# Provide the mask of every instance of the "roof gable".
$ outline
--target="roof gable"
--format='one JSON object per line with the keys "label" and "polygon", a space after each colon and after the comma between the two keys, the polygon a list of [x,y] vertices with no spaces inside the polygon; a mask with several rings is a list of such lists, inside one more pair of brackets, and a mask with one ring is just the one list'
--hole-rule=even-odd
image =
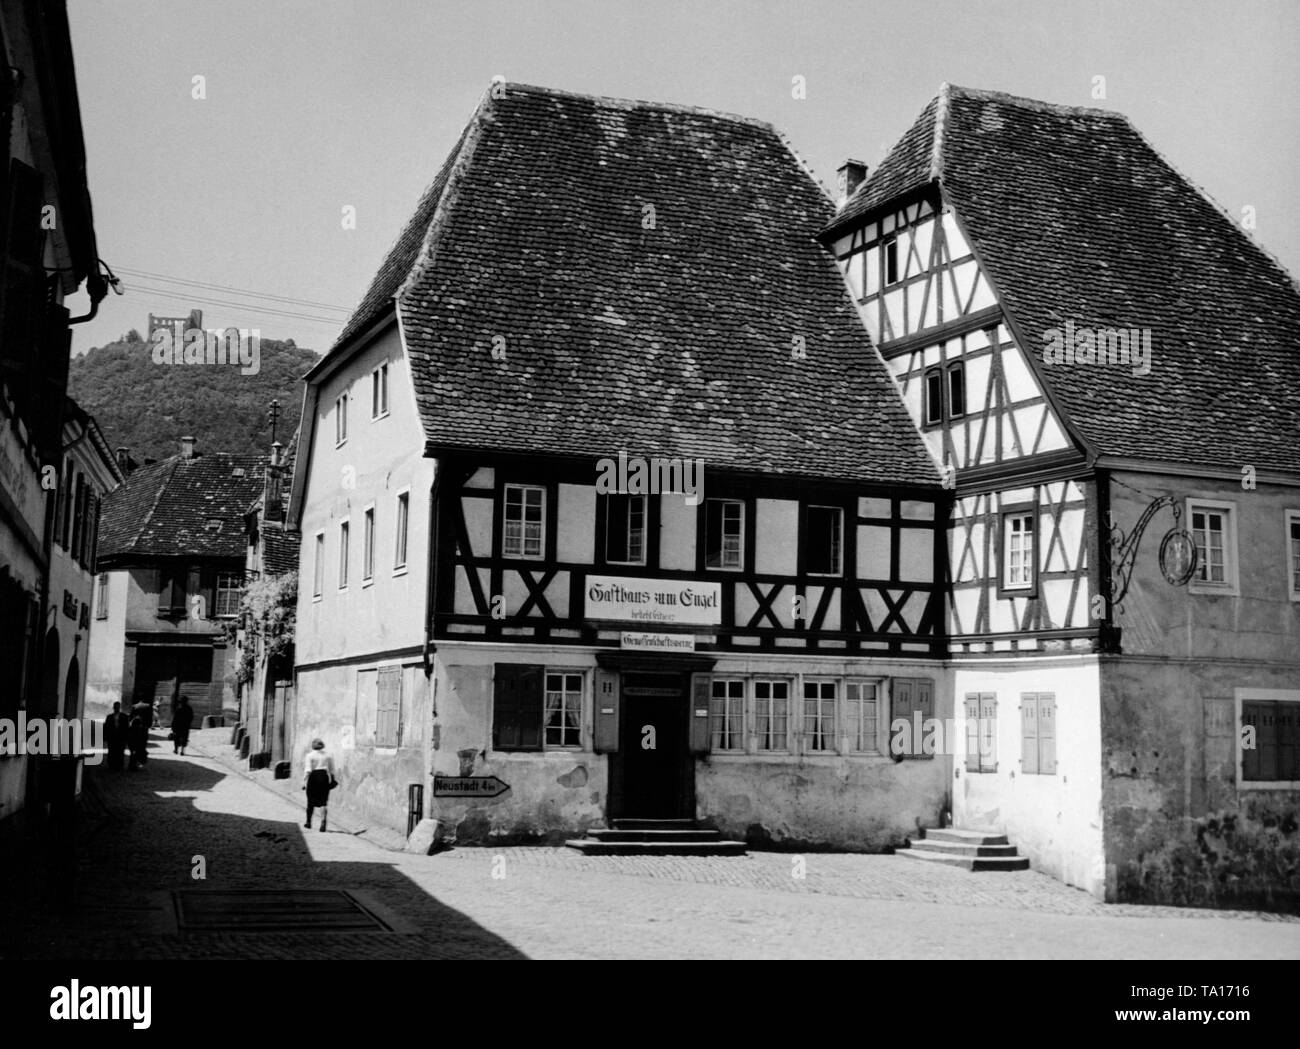
{"label": "roof gable", "polygon": [[[938,177],[945,202],[952,206],[1034,363],[1070,419],[1099,454],[1209,466],[1252,466],[1300,473],[1300,294],[1290,275],[1220,208],[1169,164],[1123,115],[947,85],[890,156],[898,158],[868,179],[826,233],[932,177]],[[1043,346],[1069,322],[1076,331],[1124,330],[1150,334],[1151,358],[1147,375],[1125,364],[1044,364]],[[920,174],[927,140],[933,155],[928,177]]]}
{"label": "roof gable", "polygon": [[860,324],[835,266],[814,239],[834,211],[828,199],[776,130],[762,122],[685,107],[589,97],[509,83],[500,98],[487,98],[440,175],[440,196],[413,268],[398,293],[398,312],[428,446],[581,456],[640,454],[704,458],[707,467],[933,484],[939,476]]}

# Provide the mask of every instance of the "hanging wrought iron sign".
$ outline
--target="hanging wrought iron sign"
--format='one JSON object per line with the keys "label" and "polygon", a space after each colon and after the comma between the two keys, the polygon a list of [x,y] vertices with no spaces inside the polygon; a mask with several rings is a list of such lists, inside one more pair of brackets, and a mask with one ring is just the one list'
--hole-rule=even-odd
{"label": "hanging wrought iron sign", "polygon": [[1180,526],[1182,512],[1179,499],[1174,496],[1162,496],[1152,501],[1143,512],[1131,532],[1126,534],[1116,523],[1114,512],[1110,512],[1110,539],[1108,552],[1110,561],[1111,605],[1116,612],[1123,611],[1122,603],[1129,587],[1139,545],[1146,528],[1156,513],[1167,506],[1173,512],[1174,526],[1163,537],[1157,556],[1163,577],[1172,585],[1185,586],[1196,573],[1199,561],[1199,553],[1193,537]]}

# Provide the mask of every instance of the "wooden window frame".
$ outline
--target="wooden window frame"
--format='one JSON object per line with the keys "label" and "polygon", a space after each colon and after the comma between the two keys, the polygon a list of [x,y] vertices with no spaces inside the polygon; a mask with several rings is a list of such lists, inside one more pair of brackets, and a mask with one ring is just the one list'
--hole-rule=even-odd
{"label": "wooden window frame", "polygon": [[348,407],[349,393],[345,391],[336,398],[334,407],[335,413],[336,435],[335,448],[343,447],[348,438]]}
{"label": "wooden window frame", "polygon": [[[746,538],[746,501],[741,499],[723,497],[705,498],[702,522],[704,571],[743,572],[746,568],[747,547]],[[738,563],[731,565],[725,563],[726,519],[726,510],[727,506],[738,506],[740,511],[739,528]],[[719,549],[721,563],[709,564],[709,552],[710,540],[709,521],[710,507],[714,505],[718,505],[720,514],[719,520],[722,531],[721,539],[723,544]]]}
{"label": "wooden window frame", "polygon": [[[616,493],[597,496],[605,501],[603,509],[603,537],[600,564],[621,567],[647,567],[649,554],[650,505],[649,496]],[[632,500],[639,500],[641,509],[640,546],[640,560],[616,560],[610,558],[611,529],[613,525],[610,508],[612,499],[628,499],[628,513],[626,518],[627,534],[624,538],[626,548],[630,551],[632,544]]]}
{"label": "wooden window frame", "polygon": [[[964,714],[966,721],[966,738],[965,770],[972,774],[997,773],[997,694],[990,692],[967,692],[964,698]],[[971,750],[972,725],[974,729],[975,749]],[[982,746],[982,742],[987,737],[991,744],[987,749]],[[973,703],[974,707],[973,717],[971,707]]]}
{"label": "wooden window frame", "polygon": [[371,421],[377,421],[387,417],[390,413],[389,403],[388,370],[389,362],[385,360],[371,371],[372,401],[372,410]]}
{"label": "wooden window frame", "polygon": [[[584,751],[586,737],[585,720],[587,705],[587,672],[584,668],[545,665],[543,669],[542,678],[541,741],[543,751]],[[562,680],[561,696],[567,697],[573,694],[567,687],[567,677],[578,677],[577,702],[577,741],[573,743],[551,743],[548,738],[551,727],[548,723],[548,698],[552,691],[549,686],[549,679],[553,676],[559,676]],[[561,716],[570,709],[566,699],[562,697]],[[561,739],[570,728],[562,724],[561,728]]]}
{"label": "wooden window frame", "polygon": [[[881,720],[880,712],[883,693],[883,678],[847,676],[842,679],[841,734],[844,741],[843,753],[849,756],[881,756]],[[863,710],[869,701],[875,710],[871,716],[873,725],[869,739],[863,728]],[[849,714],[856,703],[857,709],[857,732],[852,734],[849,730]],[[863,692],[868,686],[871,690],[871,700],[864,699]],[[850,688],[857,688],[857,699],[850,698]],[[861,746],[862,742],[869,742],[869,748]]]}
{"label": "wooden window frame", "polygon": [[1285,560],[1288,567],[1288,595],[1291,602],[1300,602],[1300,535],[1292,536],[1293,528],[1300,529],[1300,509],[1286,509],[1284,513],[1283,547]]}
{"label": "wooden window frame", "polygon": [[[753,742],[752,752],[756,754],[777,754],[786,755],[794,753],[792,720],[795,716],[791,709],[795,691],[793,679],[780,676],[756,675],[752,678]],[[762,745],[762,735],[759,729],[759,705],[763,700],[758,694],[760,685],[782,685],[786,690],[785,701],[786,705],[785,722],[785,746],[781,748],[766,747]],[[777,697],[769,696],[766,702],[774,703]],[[769,721],[775,716],[769,714]]]}
{"label": "wooden window frame", "polygon": [[[747,750],[746,718],[750,692],[748,679],[742,675],[717,675],[712,677],[710,688],[710,729],[711,751],[720,754],[744,754]],[[721,740],[739,737],[739,746],[723,746]],[[739,685],[740,696],[730,695],[731,687]],[[733,712],[733,704],[739,701],[739,713]],[[716,694],[720,685],[724,695]],[[738,727],[733,727],[733,720],[738,720]]]}
{"label": "wooden window frame", "polygon": [[325,531],[318,531],[315,535],[313,569],[313,601],[322,601],[324,586],[325,564]]}
{"label": "wooden window frame", "polygon": [[1199,572],[1208,563],[1198,541],[1197,545],[1199,558],[1197,574],[1188,582],[1188,593],[1200,595],[1240,596],[1239,573],[1238,517],[1236,504],[1232,502],[1196,497],[1187,497],[1185,505],[1187,528],[1196,542],[1196,532],[1193,515],[1198,512],[1221,515],[1223,522],[1224,581],[1219,583],[1199,579]]}
{"label": "wooden window frame", "polygon": [[377,525],[375,504],[371,503],[363,509],[363,566],[362,583],[363,587],[373,584],[376,548],[376,533]]}
{"label": "wooden window frame", "polygon": [[[230,619],[236,618],[239,614],[240,596],[244,583],[243,573],[238,571],[216,572],[214,605],[211,618]],[[223,597],[228,597],[233,594],[234,598],[234,611],[223,612]],[[228,584],[223,586],[223,580]]]}
{"label": "wooden window frame", "polygon": [[[831,756],[839,753],[840,735],[840,713],[842,689],[841,681],[833,677],[810,675],[802,678],[799,716],[800,734],[800,753],[809,756]],[[832,693],[828,698],[824,695],[807,696],[810,687],[821,691],[829,685]],[[824,742],[829,738],[829,746],[817,747],[811,746],[814,735],[820,735]],[[817,711],[810,716],[807,706],[810,701],[817,704]],[[829,699],[831,706],[829,718],[825,712],[823,705]],[[829,721],[829,731],[825,726]]]}
{"label": "wooden window frame", "polygon": [[339,591],[348,589],[349,583],[350,537],[350,520],[340,521],[339,530],[338,587]]}
{"label": "wooden window frame", "polygon": [[[512,560],[543,561],[547,559],[549,534],[548,516],[550,492],[547,486],[505,480],[501,485],[500,538],[501,557]],[[525,553],[527,540],[524,530],[527,523],[527,492],[536,491],[541,493],[540,514],[540,534],[538,538],[538,552],[533,554]],[[509,522],[510,502],[509,496],[512,489],[524,493],[519,505],[521,509],[519,543],[518,553],[507,549],[508,540],[507,527]]]}
{"label": "wooden window frame", "polygon": [[[1059,723],[1059,707],[1055,692],[1022,692],[1020,696],[1021,730],[1021,774],[1054,776],[1060,773],[1057,743],[1059,736],[1056,727]],[[1032,702],[1035,706],[1034,729],[1035,746],[1031,769],[1026,746],[1027,737],[1025,730],[1025,709]],[[1044,720],[1041,716],[1044,701],[1050,705],[1052,716],[1052,732],[1050,736],[1043,734],[1040,727]],[[1052,738],[1050,753],[1050,768],[1044,768],[1046,749],[1043,745],[1043,739]]]}
{"label": "wooden window frame", "polygon": [[409,552],[410,488],[397,491],[395,501],[394,562],[393,575],[399,575],[407,571]]}
{"label": "wooden window frame", "polygon": [[[1300,791],[1300,779],[1286,780],[1245,779],[1245,752],[1242,745],[1242,730],[1246,704],[1286,706],[1291,709],[1293,723],[1300,718],[1300,689],[1263,689],[1247,687],[1234,688],[1234,703],[1233,742],[1236,788],[1240,791],[1262,791],[1269,790]],[[1293,730],[1300,737],[1300,726]],[[1292,746],[1300,746],[1299,738]]]}
{"label": "wooden window frame", "polygon": [[[960,359],[947,364],[944,370],[944,418],[949,421],[959,420],[966,416],[966,390],[964,370],[964,361]],[[953,384],[954,375],[960,379],[961,393],[961,406],[959,411],[954,407]]]}
{"label": "wooden window frame", "polygon": [[[820,578],[844,578],[846,569],[847,539],[846,533],[849,514],[845,507],[841,505],[808,502],[803,504],[801,509],[800,550],[803,572],[806,576]],[[832,510],[838,515],[839,527],[839,543],[834,570],[825,572],[813,571],[807,564],[808,552],[812,547],[811,520],[813,510]]]}
{"label": "wooden window frame", "polygon": [[[1039,586],[1039,511],[1036,503],[1027,503],[1002,508],[999,513],[999,532],[998,597],[1003,598],[1037,598]],[[1014,518],[1028,518],[1030,523],[1029,579],[1026,584],[1010,584],[1008,579],[1010,570],[1009,521]]]}

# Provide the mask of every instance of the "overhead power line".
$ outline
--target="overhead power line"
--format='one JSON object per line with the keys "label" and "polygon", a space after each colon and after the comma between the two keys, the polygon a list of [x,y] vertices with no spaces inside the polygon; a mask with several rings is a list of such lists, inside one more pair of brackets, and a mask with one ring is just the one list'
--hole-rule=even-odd
{"label": "overhead power line", "polygon": [[276,316],[309,321],[337,328],[341,326],[343,319],[336,317],[325,317],[281,309],[262,304],[235,301],[151,286],[139,282],[135,286],[143,293],[186,302],[218,306],[261,315]]}
{"label": "overhead power line", "polygon": [[265,299],[290,305],[338,311],[344,313],[351,313],[351,308],[332,304],[275,295],[207,282],[174,277],[126,267],[118,266],[117,272],[130,276],[162,281],[168,283],[195,287],[212,291],[230,293],[246,298]]}

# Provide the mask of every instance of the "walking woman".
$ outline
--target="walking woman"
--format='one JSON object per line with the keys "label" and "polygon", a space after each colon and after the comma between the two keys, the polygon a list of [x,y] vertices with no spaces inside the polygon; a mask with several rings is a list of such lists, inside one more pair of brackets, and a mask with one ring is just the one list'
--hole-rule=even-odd
{"label": "walking woman", "polygon": [[194,712],[186,697],[181,696],[174,711],[172,721],[172,736],[174,744],[174,753],[184,755],[194,717]]}
{"label": "walking woman", "polygon": [[310,829],[312,825],[312,816],[315,808],[321,808],[320,832],[325,832],[327,823],[329,793],[337,784],[333,759],[325,750],[325,743],[318,738],[313,740],[312,745],[305,758],[303,788],[307,794],[305,827]]}

